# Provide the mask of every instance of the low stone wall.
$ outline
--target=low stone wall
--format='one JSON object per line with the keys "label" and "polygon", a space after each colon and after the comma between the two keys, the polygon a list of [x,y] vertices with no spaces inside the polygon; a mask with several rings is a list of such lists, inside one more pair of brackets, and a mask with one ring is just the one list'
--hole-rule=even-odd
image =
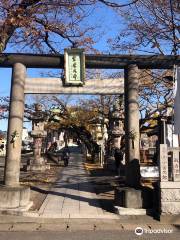
{"label": "low stone wall", "polygon": [[0,191],[0,210],[26,210],[33,204],[29,201],[30,199],[30,188],[28,187],[23,186],[11,187],[5,186],[1,186]]}
{"label": "low stone wall", "polygon": [[161,206],[161,214],[164,215],[171,215],[180,214],[180,182],[161,182],[160,184],[160,188]]}

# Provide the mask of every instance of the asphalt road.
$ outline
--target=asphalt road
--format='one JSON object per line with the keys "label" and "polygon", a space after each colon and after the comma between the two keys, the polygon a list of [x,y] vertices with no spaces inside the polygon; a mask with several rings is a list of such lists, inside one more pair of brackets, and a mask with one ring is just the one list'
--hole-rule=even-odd
{"label": "asphalt road", "polygon": [[179,239],[179,236],[180,232],[175,232],[171,234],[145,234],[140,236],[136,236],[134,232],[130,231],[90,231],[62,232],[53,232],[49,231],[47,232],[43,232],[37,231],[39,232],[0,232],[0,240],[122,240],[134,240],[138,239],[149,240],[175,240]]}

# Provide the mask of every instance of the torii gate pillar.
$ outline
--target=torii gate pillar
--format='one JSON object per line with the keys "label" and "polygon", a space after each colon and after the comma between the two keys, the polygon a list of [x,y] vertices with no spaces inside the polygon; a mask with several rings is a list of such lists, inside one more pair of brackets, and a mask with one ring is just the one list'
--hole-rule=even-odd
{"label": "torii gate pillar", "polygon": [[10,106],[8,127],[7,148],[7,152],[5,166],[4,181],[4,185],[0,187],[0,210],[16,210],[21,211],[26,210],[32,205],[29,201],[30,195],[30,187],[20,186],[19,182],[20,170],[21,151],[22,131],[23,127],[24,107],[24,91],[26,72],[26,68],[23,64],[19,63],[15,63],[13,67],[13,72],[12,76],[11,89]]}
{"label": "torii gate pillar", "polygon": [[132,64],[125,68],[125,137],[126,145],[125,143],[126,149],[125,148],[126,154],[126,183],[128,186],[135,187],[139,186],[140,176],[140,168],[139,161],[140,157],[139,140],[139,106],[138,101],[139,77],[139,73],[138,66],[134,64]]}

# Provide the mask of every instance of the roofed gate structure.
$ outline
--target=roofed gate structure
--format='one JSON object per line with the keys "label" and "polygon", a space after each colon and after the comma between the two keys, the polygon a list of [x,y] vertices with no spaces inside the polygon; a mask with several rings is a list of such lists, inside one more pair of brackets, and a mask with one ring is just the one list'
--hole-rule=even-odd
{"label": "roofed gate structure", "polygon": [[[7,151],[4,178],[4,185],[0,187],[0,210],[16,209],[25,210],[29,208],[31,204],[29,201],[30,195],[30,189],[19,184],[21,149],[21,141],[23,124],[24,106],[24,94],[32,90],[31,82],[40,82],[43,80],[33,79],[26,79],[26,68],[64,68],[64,55],[44,55],[22,54],[0,54],[0,67],[13,67],[11,89],[10,108],[9,117],[8,132]],[[168,69],[172,68],[174,64],[180,65],[180,56],[146,55],[86,55],[86,59],[85,62],[86,68],[105,69],[124,69],[125,73],[124,85],[125,101],[125,130],[126,152],[126,183],[130,190],[126,193],[128,202],[130,202],[132,208],[142,205],[136,202],[140,200],[141,190],[133,191],[140,186],[140,166],[139,161],[140,157],[139,144],[139,112],[138,99],[139,77],[139,73],[138,69]],[[161,183],[159,186],[161,193],[166,188],[171,185],[171,191],[175,191],[176,195],[176,199],[171,198],[170,203],[180,207],[180,183],[162,184],[163,180],[161,177]],[[115,89],[109,94],[117,94],[121,92],[116,89],[123,85],[115,83]],[[107,90],[102,91],[100,84],[96,94],[108,94]],[[162,214],[172,214],[171,208],[166,205],[166,209]],[[87,87],[77,87],[77,93],[88,93],[83,89]],[[63,89],[60,83],[58,93],[62,90],[62,92],[71,91]],[[131,132],[136,136],[133,140],[128,137]],[[44,92],[51,88],[48,84]],[[180,213],[178,210],[172,213],[175,214]],[[96,82],[92,85],[96,87]],[[57,78],[54,82],[58,82]]]}

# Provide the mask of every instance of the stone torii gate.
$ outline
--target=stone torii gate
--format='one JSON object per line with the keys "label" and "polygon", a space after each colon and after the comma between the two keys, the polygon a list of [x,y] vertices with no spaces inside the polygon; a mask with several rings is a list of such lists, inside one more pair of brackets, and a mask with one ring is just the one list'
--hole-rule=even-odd
{"label": "stone torii gate", "polygon": [[[0,54],[0,67],[13,67],[11,88],[10,109],[9,115],[8,132],[7,151],[4,178],[4,185],[0,187],[0,209],[20,209],[25,210],[29,208],[31,204],[29,200],[30,191],[28,187],[23,187],[19,184],[21,149],[21,140],[23,123],[24,107],[25,80],[26,78],[26,68],[64,68],[64,55],[44,55],[22,54]],[[126,155],[126,182],[129,187],[137,187],[139,184],[139,117],[138,94],[139,80],[138,73],[138,69],[165,69],[172,68],[174,64],[180,64],[180,56],[145,55],[135,56],[137,55],[86,55],[86,68],[103,69],[125,69],[125,117]],[[132,141],[129,137],[129,133],[134,133],[136,136],[132,144]]]}

